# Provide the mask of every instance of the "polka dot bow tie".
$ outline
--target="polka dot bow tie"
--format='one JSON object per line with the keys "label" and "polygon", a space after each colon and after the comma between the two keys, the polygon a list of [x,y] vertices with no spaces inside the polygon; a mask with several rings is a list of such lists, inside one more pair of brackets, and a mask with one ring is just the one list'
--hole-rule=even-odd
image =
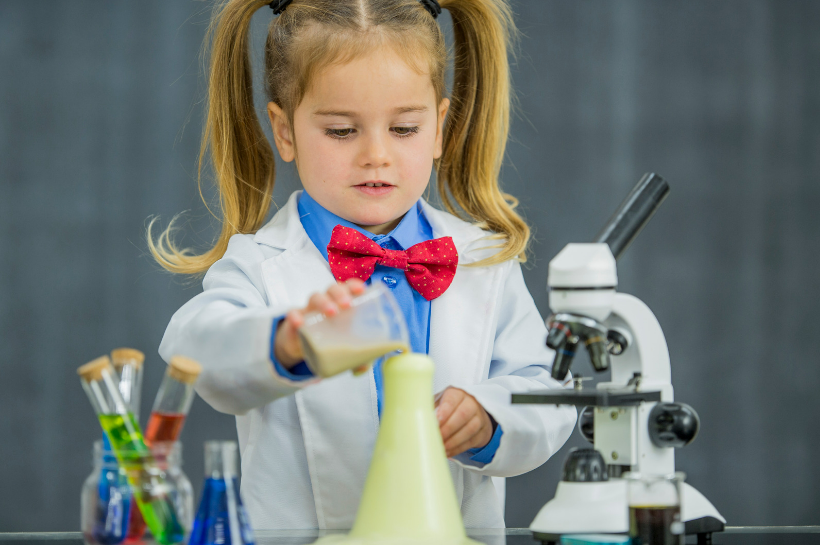
{"label": "polka dot bow tie", "polygon": [[451,283],[455,274],[458,261],[458,255],[451,237],[444,237],[415,244],[405,251],[384,249],[357,230],[338,225],[333,229],[330,242],[327,247],[328,257],[331,271],[336,279],[341,282],[354,277],[366,281],[372,274],[377,264],[403,270],[410,285],[428,301],[436,298],[443,294]]}

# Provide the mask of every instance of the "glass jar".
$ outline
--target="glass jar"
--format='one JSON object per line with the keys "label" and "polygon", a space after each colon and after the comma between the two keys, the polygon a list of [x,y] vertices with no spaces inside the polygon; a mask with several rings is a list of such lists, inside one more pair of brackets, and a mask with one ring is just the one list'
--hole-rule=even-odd
{"label": "glass jar", "polygon": [[685,536],[684,525],[681,519],[681,506],[682,490],[685,474],[680,472],[667,475],[628,473],[623,477],[627,483],[629,514],[629,535],[634,545],[684,545]]}
{"label": "glass jar", "polygon": [[[141,517],[129,516],[131,509],[137,510],[136,503],[131,501],[131,490],[128,484],[126,472],[119,464],[111,451],[104,449],[102,440],[96,440],[93,449],[93,470],[85,481],[81,493],[81,528],[85,542],[89,545],[115,545],[123,542],[127,536],[132,540],[136,537],[133,531],[129,532],[129,520],[142,522]],[[167,492],[174,504],[179,521],[184,528],[187,536],[191,529],[194,513],[193,489],[190,481],[182,470],[182,446],[180,442],[158,443],[152,446],[152,451],[156,464],[150,471],[161,472],[168,488]]]}

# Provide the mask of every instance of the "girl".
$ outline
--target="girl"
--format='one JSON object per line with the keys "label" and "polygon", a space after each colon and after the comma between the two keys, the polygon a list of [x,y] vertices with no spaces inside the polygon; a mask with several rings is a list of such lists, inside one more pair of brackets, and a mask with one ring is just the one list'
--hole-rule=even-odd
{"label": "girl", "polygon": [[[519,475],[543,464],[569,438],[575,418],[574,408],[511,407],[509,393],[559,387],[550,377],[551,352],[544,346],[545,328],[520,273],[530,230],[513,209],[516,201],[499,190],[498,177],[508,131],[509,99],[507,45],[514,28],[507,4],[498,0],[400,0],[278,0],[270,4],[274,11],[266,46],[267,111],[280,157],[295,162],[303,187],[265,224],[274,184],[274,156],[254,112],[248,44],[249,24],[255,10],[269,4],[260,0],[230,0],[217,7],[213,21],[208,113],[200,162],[209,150],[219,188],[223,218],[221,233],[213,248],[199,256],[177,248],[170,238],[171,225],[154,243],[149,225],[149,245],[157,261],[173,273],[205,273],[204,290],[174,314],[159,348],[163,358],[182,353],[204,364],[196,390],[214,409],[236,415],[242,466],[242,492],[256,528],[351,528],[379,425],[382,383],[379,365],[362,377],[347,373],[321,382],[309,375],[295,336],[306,311],[334,314],[368,283],[384,282],[394,293],[408,321],[413,351],[428,353],[436,363],[437,414],[466,527],[503,527],[503,504],[491,478]],[[451,13],[455,38],[454,84],[451,99],[445,98],[446,47],[436,18],[442,7]],[[343,244],[353,244],[378,260],[370,269],[351,278],[337,262]],[[422,200],[434,167],[446,213]],[[472,223],[457,218],[459,208]]]}

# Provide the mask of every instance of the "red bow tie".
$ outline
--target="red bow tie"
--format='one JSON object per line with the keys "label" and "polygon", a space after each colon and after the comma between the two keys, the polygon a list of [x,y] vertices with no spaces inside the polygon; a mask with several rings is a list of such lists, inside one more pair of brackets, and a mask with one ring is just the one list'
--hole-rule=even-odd
{"label": "red bow tie", "polygon": [[353,229],[338,225],[333,229],[330,242],[327,247],[329,264],[334,277],[341,282],[354,277],[366,281],[372,274],[377,264],[400,269],[404,271],[409,284],[428,301],[436,298],[443,294],[451,283],[455,274],[458,261],[458,255],[451,237],[444,237],[415,244],[405,251],[384,249],[366,236]]}

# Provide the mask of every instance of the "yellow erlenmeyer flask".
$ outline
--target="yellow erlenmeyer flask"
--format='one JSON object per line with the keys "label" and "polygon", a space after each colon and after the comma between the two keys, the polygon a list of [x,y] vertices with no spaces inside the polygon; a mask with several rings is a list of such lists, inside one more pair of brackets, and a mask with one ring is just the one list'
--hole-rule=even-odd
{"label": "yellow erlenmeyer flask", "polygon": [[466,537],[457,498],[435,414],[432,393],[433,361],[425,355],[407,353],[390,358],[384,364],[384,408],[379,432],[355,523],[348,536],[336,535],[320,539],[318,543],[325,544],[446,545],[478,544]]}

